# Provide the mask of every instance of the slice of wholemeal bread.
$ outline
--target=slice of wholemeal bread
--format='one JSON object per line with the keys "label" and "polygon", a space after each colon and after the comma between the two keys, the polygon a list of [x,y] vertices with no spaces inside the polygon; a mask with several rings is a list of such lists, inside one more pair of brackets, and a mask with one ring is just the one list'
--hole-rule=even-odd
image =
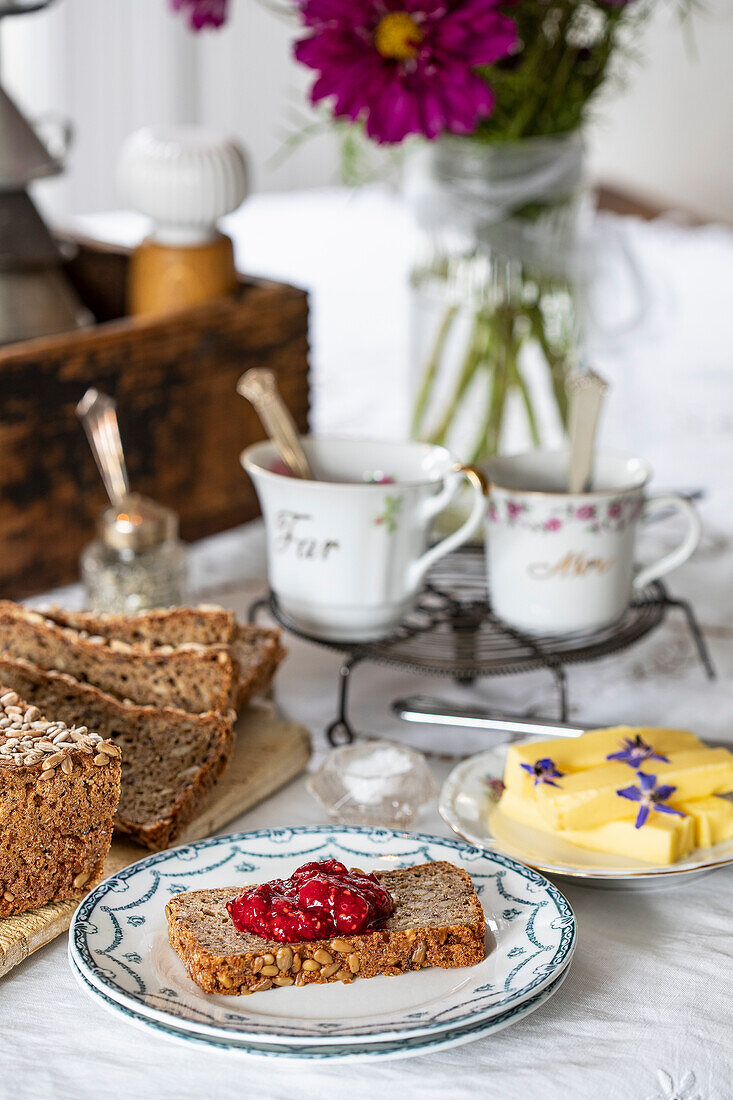
{"label": "slice of wholemeal bread", "polygon": [[382,974],[393,975],[432,966],[445,968],[473,965],[485,958],[484,915],[469,874],[447,862],[434,862],[396,870],[374,872],[379,882],[395,900],[395,911],[380,930],[324,940],[284,944],[237,931],[227,911],[226,902],[241,894],[245,886],[194,891],[173,896],[166,907],[170,943],[183,962],[190,977],[207,993],[247,994],[281,986],[343,981]]}
{"label": "slice of wholemeal bread", "polygon": [[0,601],[0,652],[12,658],[23,658],[43,669],[66,672],[78,680],[90,683],[119,698],[139,703],[168,705],[194,713],[213,711],[227,712],[236,701],[238,672],[235,660],[225,648],[213,647],[174,648],[170,646],[143,648],[119,640],[85,636],[71,627],[63,627],[39,613],[31,611],[9,601]]}
{"label": "slice of wholemeal bread", "polygon": [[71,611],[55,605],[42,611],[43,615],[61,626],[134,644],[155,646],[168,645],[177,646],[190,643],[206,645],[227,645],[234,641],[239,626],[233,612],[217,606],[209,605],[152,609],[126,615],[88,611]]}
{"label": "slice of wholemeal bread", "polygon": [[66,674],[38,669],[29,663],[0,656],[0,681],[48,715],[69,725],[84,724],[114,742],[122,750],[122,775],[119,801],[114,822],[116,831],[153,850],[160,850],[174,844],[187,824],[195,817],[229,761],[233,750],[234,736],[231,718],[216,714],[193,715],[170,707],[141,706],[122,702],[93,686],[81,683]]}
{"label": "slice of wholemeal bread", "polygon": [[251,625],[240,625],[231,611],[212,606],[184,607],[151,610],[130,615],[116,615],[84,611],[68,611],[55,606],[41,613],[60,626],[79,631],[81,637],[88,635],[124,642],[145,648],[168,646],[178,647],[223,646],[231,656],[236,666],[236,687],[231,701],[236,710],[242,709],[253,697],[266,689],[285,654],[279,630]]}
{"label": "slice of wholemeal bread", "polygon": [[263,692],[268,688],[279,665],[288,652],[281,642],[280,630],[264,628],[253,625],[239,625],[235,639],[228,648],[234,660],[236,669],[236,689],[234,705],[237,710],[242,710],[253,697]]}

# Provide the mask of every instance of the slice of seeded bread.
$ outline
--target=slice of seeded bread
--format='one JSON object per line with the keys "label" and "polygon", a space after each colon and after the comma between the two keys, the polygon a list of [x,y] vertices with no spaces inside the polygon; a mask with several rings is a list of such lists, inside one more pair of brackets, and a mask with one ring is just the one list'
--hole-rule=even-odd
{"label": "slice of seeded bread", "polygon": [[55,606],[41,613],[59,626],[79,631],[81,637],[101,637],[149,649],[170,646],[176,647],[221,646],[231,655],[236,667],[236,687],[231,701],[236,710],[242,710],[255,695],[266,690],[286,652],[281,643],[279,630],[238,624],[233,612],[213,606],[185,607],[152,610],[126,616],[82,611],[68,611]]}
{"label": "slice of seeded bread", "polygon": [[276,987],[338,981],[349,982],[356,977],[369,978],[380,974],[393,975],[432,966],[447,968],[477,964],[485,958],[484,913],[468,873],[447,862],[433,862],[402,869],[375,872],[378,880],[395,900],[395,911],[380,930],[324,940],[284,944],[237,931],[227,911],[226,902],[241,894],[245,886],[194,891],[172,896],[166,907],[170,943],[184,964],[189,975],[205,992],[235,995],[262,991]]}
{"label": "slice of seeded bread", "polygon": [[233,642],[237,634],[238,626],[234,613],[221,607],[210,605],[153,609],[127,615],[85,611],[71,611],[55,605],[41,613],[46,617],[65,627],[137,645],[161,646],[166,645],[178,646],[189,643],[208,645],[227,645]]}
{"label": "slice of seeded bread", "polygon": [[236,636],[229,649],[236,665],[236,690],[234,704],[236,710],[242,710],[253,697],[263,692],[268,688],[279,665],[287,654],[287,650],[281,643],[280,630],[264,628],[253,625],[239,625]]}
{"label": "slice of seeded bread", "polygon": [[43,669],[66,672],[78,680],[92,684],[117,697],[139,703],[168,705],[194,713],[213,711],[226,712],[236,703],[238,672],[235,660],[226,649],[218,647],[175,648],[168,646],[146,649],[118,640],[84,636],[72,627],[63,627],[40,614],[8,601],[0,601],[0,652],[12,658],[23,658]]}
{"label": "slice of seeded bread", "polygon": [[122,771],[120,797],[114,821],[116,831],[153,850],[161,850],[172,845],[195,817],[229,761],[235,744],[231,718],[216,714],[193,715],[170,707],[141,706],[122,702],[93,686],[81,683],[66,674],[38,669],[26,661],[0,657],[0,682],[16,692],[42,712],[68,725],[83,724],[111,740],[122,750]]}

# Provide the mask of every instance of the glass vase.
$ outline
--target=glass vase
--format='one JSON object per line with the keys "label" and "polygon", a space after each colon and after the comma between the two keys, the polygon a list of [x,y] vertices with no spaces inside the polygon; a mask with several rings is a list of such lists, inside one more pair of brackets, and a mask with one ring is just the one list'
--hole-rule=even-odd
{"label": "glass vase", "polygon": [[413,389],[412,436],[449,447],[463,462],[480,463],[500,451],[561,443],[567,415],[565,377],[579,366],[582,310],[582,237],[591,206],[583,170],[583,149],[579,134],[555,138],[538,138],[494,145],[464,137],[448,137],[416,150],[406,167],[405,188],[421,228],[421,246],[412,270],[412,333],[411,344]]}

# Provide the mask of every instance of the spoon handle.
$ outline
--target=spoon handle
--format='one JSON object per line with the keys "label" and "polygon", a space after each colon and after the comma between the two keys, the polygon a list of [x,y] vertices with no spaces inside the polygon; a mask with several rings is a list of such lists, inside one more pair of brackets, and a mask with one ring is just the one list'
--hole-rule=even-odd
{"label": "spoon handle", "polygon": [[568,463],[568,490],[570,494],[582,492],[587,489],[591,476],[596,432],[601,405],[608,386],[604,379],[592,371],[570,375],[565,382],[569,399],[568,428],[570,443]]}
{"label": "spoon handle", "polygon": [[76,407],[76,413],[82,423],[98,468],[101,475],[111,503],[116,505],[131,493],[116,413],[116,404],[113,398],[90,387]]}
{"label": "spoon handle", "polygon": [[237,392],[251,402],[258,414],[268,436],[275,445],[281,458],[296,477],[309,480],[314,480],[307,458],[301,444],[295,422],[279,394],[273,372],[264,368],[252,368],[242,375],[237,384]]}

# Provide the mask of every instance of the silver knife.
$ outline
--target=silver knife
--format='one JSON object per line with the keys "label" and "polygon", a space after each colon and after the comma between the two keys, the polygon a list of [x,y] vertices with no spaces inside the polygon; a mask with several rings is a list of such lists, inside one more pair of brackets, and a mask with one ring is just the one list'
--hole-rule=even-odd
{"label": "silver knife", "polygon": [[492,715],[479,708],[457,705],[424,695],[415,695],[393,701],[391,708],[393,713],[403,720],[416,723],[457,726],[489,730],[520,737],[535,735],[547,738],[578,737],[594,726],[581,726],[562,723],[554,720],[516,715]]}

